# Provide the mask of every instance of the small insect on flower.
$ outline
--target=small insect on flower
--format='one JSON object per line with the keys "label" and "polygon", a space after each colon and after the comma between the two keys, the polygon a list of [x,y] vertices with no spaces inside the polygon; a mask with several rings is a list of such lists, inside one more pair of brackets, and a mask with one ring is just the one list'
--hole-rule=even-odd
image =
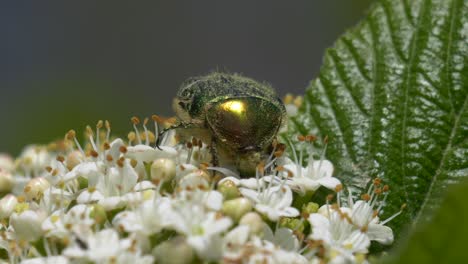
{"label": "small insect on flower", "polygon": [[243,177],[250,177],[254,175],[256,165],[261,161],[267,150],[275,138],[281,126],[285,123],[286,117],[285,107],[272,88],[268,85],[237,74],[229,74],[216,72],[205,76],[190,78],[182,84],[172,105],[180,122],[168,129],[176,129],[181,136],[189,139],[193,136],[199,138],[210,145],[211,149],[213,165],[217,166],[219,162],[229,165],[229,160],[237,168]]}

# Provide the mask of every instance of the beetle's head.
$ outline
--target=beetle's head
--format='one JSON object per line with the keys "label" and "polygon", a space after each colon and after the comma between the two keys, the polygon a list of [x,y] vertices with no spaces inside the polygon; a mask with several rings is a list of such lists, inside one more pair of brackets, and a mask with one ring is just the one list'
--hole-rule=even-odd
{"label": "beetle's head", "polygon": [[195,111],[197,112],[196,108],[197,106],[196,98],[200,97],[200,89],[197,83],[201,80],[194,78],[190,78],[182,84],[176,96],[173,101],[173,108],[175,112],[180,119],[185,121],[190,120],[193,116]]}

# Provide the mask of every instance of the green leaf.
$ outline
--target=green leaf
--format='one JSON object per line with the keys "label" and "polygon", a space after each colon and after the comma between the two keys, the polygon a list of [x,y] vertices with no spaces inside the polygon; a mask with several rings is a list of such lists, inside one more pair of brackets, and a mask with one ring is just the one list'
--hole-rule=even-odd
{"label": "green leaf", "polygon": [[468,192],[465,191],[468,189],[468,183],[466,180],[464,184],[453,186],[444,200],[440,208],[434,216],[430,223],[424,225],[417,228],[406,242],[401,244],[397,252],[390,257],[385,263],[424,263],[428,264],[435,263],[464,263],[468,258],[468,251],[465,249],[468,242],[468,225],[465,224],[468,220]]}
{"label": "green leaf", "polygon": [[342,179],[346,185],[363,189],[370,178],[379,177],[390,186],[391,190],[383,218],[397,212],[402,204],[407,204],[407,211],[389,224],[398,234],[404,224],[415,223],[423,219],[436,207],[447,186],[458,181],[468,172],[468,2],[464,0],[383,0],[375,2],[366,19],[339,39],[326,53],[323,66],[317,79],[312,81],[306,92],[305,101],[298,115],[292,121],[293,125],[292,132],[304,134],[312,133],[329,137],[327,156],[336,166],[336,176]]}

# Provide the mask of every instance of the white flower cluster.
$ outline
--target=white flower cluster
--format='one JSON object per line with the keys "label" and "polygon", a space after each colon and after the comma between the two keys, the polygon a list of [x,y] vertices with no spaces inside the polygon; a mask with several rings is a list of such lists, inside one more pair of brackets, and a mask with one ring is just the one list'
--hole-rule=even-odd
{"label": "white flower cluster", "polygon": [[[6,155],[0,155],[0,191],[3,195],[0,201],[0,252],[4,263],[194,263],[207,262],[234,263],[363,263],[371,241],[389,245],[393,240],[392,230],[379,220],[378,215],[384,205],[388,189],[376,179],[360,201],[353,201],[351,194],[346,201],[341,201],[342,186],[339,180],[333,177],[333,164],[322,156],[316,161],[312,152],[312,136],[299,138],[304,146],[308,146],[309,157],[304,168],[302,164],[302,152],[292,160],[284,156],[284,145],[278,143],[266,163],[258,166],[256,177],[241,180],[233,170],[220,167],[209,167],[211,156],[208,146],[195,138],[185,144],[179,144],[173,132],[166,133],[157,148],[158,123],[167,122],[154,115],[155,133],[147,129],[148,118],[139,130],[140,120],[133,118],[135,132],[130,133],[127,140],[110,138],[110,123],[99,121],[95,130],[87,128],[87,143],[82,148],[73,131],[68,132],[64,140],[56,142],[49,146],[29,146],[15,161]],[[322,186],[337,193],[334,205],[331,198],[320,201],[303,200]]]}

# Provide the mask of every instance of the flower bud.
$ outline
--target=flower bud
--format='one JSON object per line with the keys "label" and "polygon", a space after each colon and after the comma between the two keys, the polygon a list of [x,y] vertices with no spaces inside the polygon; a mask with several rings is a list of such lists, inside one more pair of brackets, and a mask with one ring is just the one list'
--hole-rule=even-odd
{"label": "flower bud", "polygon": [[4,170],[5,171],[12,171],[14,168],[14,162],[13,158],[9,155],[5,153],[0,153],[0,171]]}
{"label": "flower bud", "polygon": [[41,227],[42,221],[46,218],[45,214],[31,210],[26,210],[20,213],[13,213],[10,218],[10,224],[14,227],[16,237],[21,240],[34,241],[40,238],[43,232]]}
{"label": "flower bud", "polygon": [[0,200],[0,219],[7,218],[11,215],[15,208],[18,202],[17,198],[13,195],[12,194],[8,194]]}
{"label": "flower bud", "polygon": [[225,200],[230,200],[236,198],[240,196],[240,194],[239,190],[233,181],[229,180],[227,180],[220,183],[217,188],[220,193],[222,193]]}
{"label": "flower bud", "polygon": [[195,257],[194,250],[191,248],[183,237],[176,237],[160,244],[153,249],[152,253],[157,263],[165,264],[180,263],[182,264],[187,263],[192,263]]}
{"label": "flower bud", "polygon": [[210,177],[206,172],[206,171],[201,170],[197,170],[193,172],[186,175],[178,181],[178,186],[183,189],[193,189],[202,188],[209,189],[209,183]]}
{"label": "flower bud", "polygon": [[279,226],[282,227],[288,228],[295,231],[303,232],[305,228],[304,222],[299,219],[286,217],[282,217],[279,222]]}
{"label": "flower bud", "polygon": [[165,158],[155,159],[151,166],[151,179],[153,180],[157,180],[167,182],[171,180],[175,177],[176,173],[176,166],[175,162],[171,159]]}
{"label": "flower bud", "polygon": [[29,171],[40,171],[50,164],[52,158],[46,148],[42,146],[36,146],[33,145],[26,147],[23,151],[20,156],[20,160],[21,166],[24,170]]}
{"label": "flower bud", "polygon": [[89,217],[93,219],[98,224],[104,224],[107,220],[107,215],[105,210],[103,206],[98,204],[94,204],[90,205],[90,213]]}
{"label": "flower bud", "polygon": [[310,202],[308,203],[303,205],[302,208],[302,213],[304,214],[308,214],[317,213],[317,212],[319,209],[319,205],[316,203]]}
{"label": "flower bud", "polygon": [[11,191],[14,185],[14,181],[13,177],[10,172],[1,168],[0,169],[0,193],[8,192]]}
{"label": "flower bud", "polygon": [[67,155],[66,164],[67,167],[70,171],[79,164],[80,164],[82,159],[83,161],[85,157],[84,156],[82,153],[82,152],[76,150],[71,152]]}
{"label": "flower bud", "polygon": [[24,188],[24,192],[25,196],[28,200],[39,199],[40,199],[44,191],[50,187],[49,183],[46,179],[42,177],[37,177],[39,178],[34,178],[29,181]]}
{"label": "flower bud", "polygon": [[252,234],[256,234],[260,233],[263,229],[264,222],[259,214],[255,212],[248,212],[240,219],[239,224],[242,225],[246,225],[250,227],[250,230]]}
{"label": "flower bud", "polygon": [[224,202],[222,208],[222,212],[226,215],[230,217],[236,222],[238,222],[241,218],[241,217],[247,213],[252,210],[252,203],[246,198],[237,198],[235,199],[229,200]]}

